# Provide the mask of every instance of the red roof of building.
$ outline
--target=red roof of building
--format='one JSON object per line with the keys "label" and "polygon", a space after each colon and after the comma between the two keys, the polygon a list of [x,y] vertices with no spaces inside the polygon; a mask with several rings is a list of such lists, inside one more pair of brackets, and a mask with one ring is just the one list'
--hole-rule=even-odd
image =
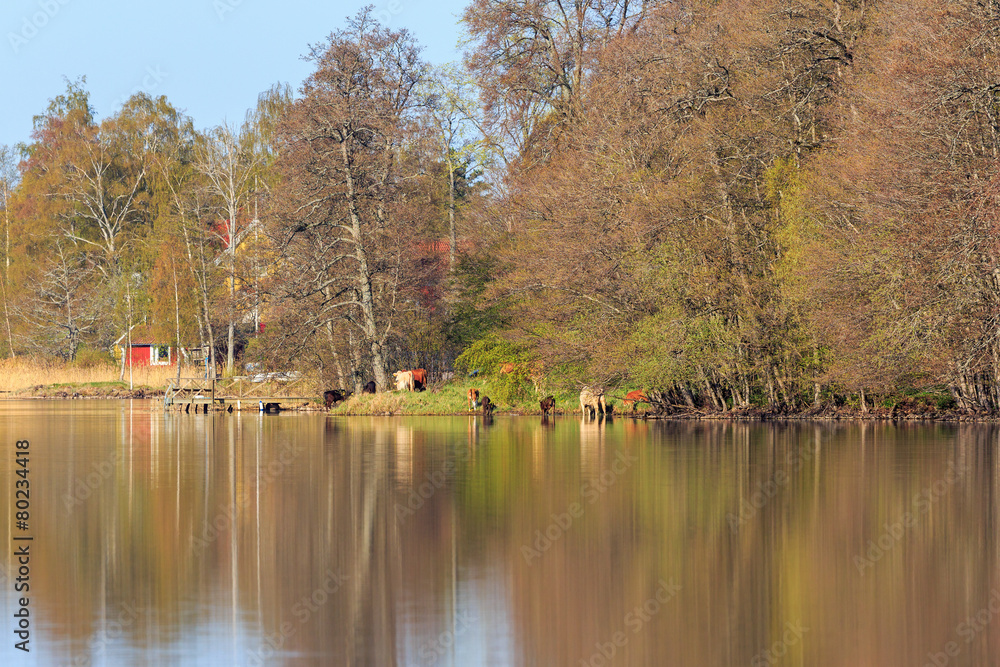
{"label": "red roof of building", "polygon": [[[163,345],[169,344],[167,342],[154,338],[150,325],[142,325],[135,325],[131,330],[131,346],[138,346]],[[115,344],[125,345],[129,339],[128,334],[123,334]]]}

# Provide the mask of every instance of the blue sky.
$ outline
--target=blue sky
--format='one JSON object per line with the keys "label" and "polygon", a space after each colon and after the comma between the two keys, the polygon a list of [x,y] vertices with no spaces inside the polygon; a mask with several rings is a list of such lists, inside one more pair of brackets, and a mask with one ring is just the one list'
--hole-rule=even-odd
{"label": "blue sky", "polygon": [[[297,0],[1,0],[0,5],[0,70],[3,74],[3,95],[0,101],[0,145],[29,140],[32,116],[42,112],[51,98],[65,90],[64,76],[74,80],[84,74],[99,119],[111,115],[130,94],[142,90],[153,96],[165,95],[175,107],[185,110],[202,130],[227,121],[238,124],[263,90],[280,81],[297,88],[312,69],[301,57],[311,45],[322,41],[367,2],[352,0],[336,2],[312,2]],[[459,59],[458,41],[462,33],[457,19],[469,0],[374,0],[375,13],[385,26],[410,29],[424,48],[423,57],[436,64]]]}

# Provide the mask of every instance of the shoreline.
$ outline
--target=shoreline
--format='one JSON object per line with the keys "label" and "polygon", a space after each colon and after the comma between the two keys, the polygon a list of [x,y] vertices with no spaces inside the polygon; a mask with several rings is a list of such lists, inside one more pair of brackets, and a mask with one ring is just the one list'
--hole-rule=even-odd
{"label": "shoreline", "polygon": [[[968,423],[1000,423],[1000,415],[981,414],[957,409],[939,409],[873,408],[864,413],[856,408],[827,406],[798,412],[773,411],[757,408],[746,410],[713,411],[691,410],[659,413],[651,411],[615,412],[605,419],[631,419],[641,421],[713,421],[748,422],[829,422],[844,421],[867,422]],[[153,400],[163,398],[166,389],[146,386],[128,388],[117,383],[109,383],[102,386],[74,385],[37,385],[26,389],[0,390],[0,400],[48,400],[71,399],[75,400],[98,399],[112,400],[119,399]],[[315,402],[285,411],[325,411],[334,416],[480,416],[480,411],[452,410],[433,411],[416,409],[418,405],[395,405],[393,410],[369,412],[343,409],[343,404],[327,411],[317,397]],[[523,416],[542,417],[540,410],[510,408],[496,411],[495,416]],[[557,417],[580,417],[580,411],[556,410]],[[382,392],[390,395],[394,392]]]}
{"label": "shoreline", "polygon": [[38,385],[27,389],[9,390],[0,390],[0,400],[27,400],[34,399],[41,400],[64,399],[147,399],[162,398],[165,393],[164,389],[145,386],[129,389],[125,387],[104,387],[100,388],[88,387],[70,387]]}

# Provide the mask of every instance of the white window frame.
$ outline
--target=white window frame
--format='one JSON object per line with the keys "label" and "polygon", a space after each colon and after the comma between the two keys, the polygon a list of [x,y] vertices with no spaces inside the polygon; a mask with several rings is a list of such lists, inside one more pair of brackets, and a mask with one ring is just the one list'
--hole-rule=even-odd
{"label": "white window frame", "polygon": [[[171,365],[171,346],[159,345],[150,345],[150,365],[164,365],[168,366]],[[158,353],[161,348],[166,348],[167,352],[166,359],[165,361],[160,361]]]}

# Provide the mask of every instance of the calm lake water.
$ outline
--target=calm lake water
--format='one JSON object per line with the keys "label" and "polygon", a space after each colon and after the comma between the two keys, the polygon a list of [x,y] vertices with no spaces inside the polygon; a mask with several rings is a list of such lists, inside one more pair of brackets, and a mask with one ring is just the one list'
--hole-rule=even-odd
{"label": "calm lake water", "polygon": [[[454,418],[336,418],[321,414],[166,414],[150,401],[0,401],[2,508],[2,665],[612,665],[980,665],[1000,663],[1000,573],[997,427],[980,425],[770,424],[596,422],[561,416],[544,424],[538,417]],[[17,439],[29,439],[30,508],[26,531],[16,525]],[[15,649],[21,595],[28,596],[30,654]],[[29,544],[29,593],[14,593],[19,567],[14,551]]]}

